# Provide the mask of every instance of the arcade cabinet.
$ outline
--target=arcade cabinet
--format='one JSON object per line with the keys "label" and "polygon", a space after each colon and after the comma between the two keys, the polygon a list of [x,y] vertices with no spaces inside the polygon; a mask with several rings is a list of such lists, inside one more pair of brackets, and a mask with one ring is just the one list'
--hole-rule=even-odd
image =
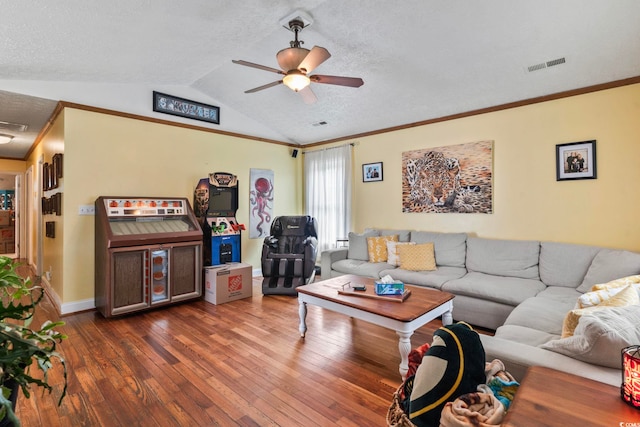
{"label": "arcade cabinet", "polygon": [[200,180],[194,192],[194,209],[203,231],[204,249],[204,266],[212,266],[241,261],[241,230],[245,229],[244,224],[239,224],[235,217],[238,206],[238,183],[237,176],[229,173],[218,172],[209,174],[209,177]]}

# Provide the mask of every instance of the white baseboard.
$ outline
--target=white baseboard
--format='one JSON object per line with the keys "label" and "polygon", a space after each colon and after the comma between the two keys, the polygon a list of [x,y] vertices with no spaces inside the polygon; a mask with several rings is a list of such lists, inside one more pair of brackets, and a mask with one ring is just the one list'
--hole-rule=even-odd
{"label": "white baseboard", "polygon": [[59,297],[45,277],[44,275],[41,279],[41,284],[58,313],[64,315],[95,309],[95,299],[88,299],[66,303],[62,303]]}
{"label": "white baseboard", "polygon": [[62,304],[60,312],[61,312],[61,315],[65,315],[73,313],[95,309],[95,299],[84,299],[86,300],[75,301],[67,303]]}

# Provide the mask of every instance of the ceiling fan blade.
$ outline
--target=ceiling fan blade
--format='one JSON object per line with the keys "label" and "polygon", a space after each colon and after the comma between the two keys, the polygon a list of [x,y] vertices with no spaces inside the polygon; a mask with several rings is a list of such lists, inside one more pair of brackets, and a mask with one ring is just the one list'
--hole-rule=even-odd
{"label": "ceiling fan blade", "polygon": [[311,79],[310,80],[316,83],[338,85],[342,86],[357,87],[363,86],[364,82],[361,78],[345,77],[338,76],[318,75],[311,76],[307,76]]}
{"label": "ceiling fan blade", "polygon": [[317,102],[317,98],[313,91],[311,89],[309,85],[298,92],[302,97],[305,104],[312,104],[316,102]]}
{"label": "ceiling fan blade", "polygon": [[304,59],[299,65],[298,68],[306,73],[310,73],[312,71],[325,61],[331,57],[331,54],[324,47],[314,46]]}
{"label": "ceiling fan blade", "polygon": [[232,60],[233,63],[250,67],[259,69],[276,73],[281,74],[286,74],[281,70],[279,70],[274,68],[261,65],[242,60]]}
{"label": "ceiling fan blade", "polygon": [[254,93],[271,87],[276,86],[283,83],[283,82],[284,81],[280,80],[278,81],[277,81],[264,85],[245,91],[244,93]]}

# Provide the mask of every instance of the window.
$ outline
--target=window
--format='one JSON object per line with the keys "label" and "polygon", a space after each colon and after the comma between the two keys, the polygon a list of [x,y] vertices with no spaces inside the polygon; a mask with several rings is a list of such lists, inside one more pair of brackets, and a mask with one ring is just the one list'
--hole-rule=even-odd
{"label": "window", "polygon": [[351,184],[352,180],[351,167],[352,148],[351,143],[343,146],[315,151],[309,151],[305,153],[304,165],[305,177],[305,206],[306,214],[316,218],[318,225],[318,254],[325,250],[334,248],[338,238],[344,238],[348,235],[351,212]]}

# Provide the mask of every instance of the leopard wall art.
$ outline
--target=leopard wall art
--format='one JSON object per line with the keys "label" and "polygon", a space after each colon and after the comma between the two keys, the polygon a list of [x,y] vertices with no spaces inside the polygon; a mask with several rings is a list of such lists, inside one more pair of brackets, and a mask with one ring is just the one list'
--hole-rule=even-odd
{"label": "leopard wall art", "polygon": [[[421,151],[419,156],[406,156],[403,160],[403,212],[430,212],[491,213],[492,206],[491,199],[491,171],[486,172],[486,167],[465,157],[462,163],[458,157],[449,157],[439,151]],[[464,176],[475,178],[473,182],[465,182]],[[462,169],[462,164],[468,165],[470,170]]]}

